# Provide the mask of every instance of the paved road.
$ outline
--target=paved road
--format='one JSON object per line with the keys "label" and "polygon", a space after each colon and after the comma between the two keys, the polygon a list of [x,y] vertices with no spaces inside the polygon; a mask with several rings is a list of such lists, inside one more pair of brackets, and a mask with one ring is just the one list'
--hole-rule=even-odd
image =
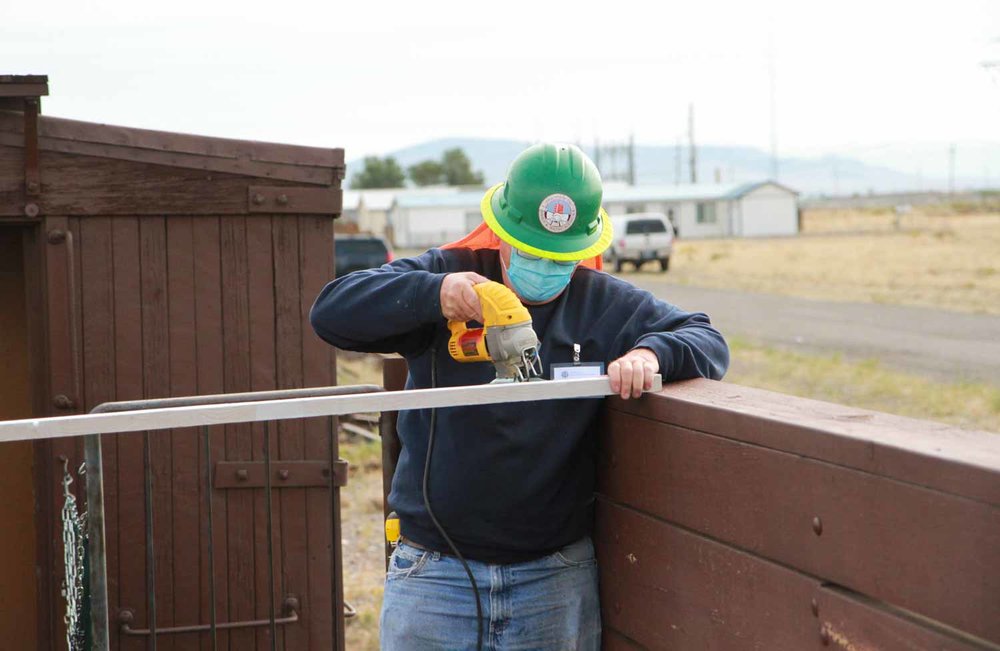
{"label": "paved road", "polygon": [[652,292],[662,299],[688,310],[706,312],[725,335],[744,337],[757,342],[806,352],[841,353],[850,358],[874,358],[889,366],[949,380],[983,380],[1000,386],[1000,317],[934,310],[927,308],[859,303],[830,302],[773,295],[680,286],[657,280],[637,280],[624,273],[624,278]]}

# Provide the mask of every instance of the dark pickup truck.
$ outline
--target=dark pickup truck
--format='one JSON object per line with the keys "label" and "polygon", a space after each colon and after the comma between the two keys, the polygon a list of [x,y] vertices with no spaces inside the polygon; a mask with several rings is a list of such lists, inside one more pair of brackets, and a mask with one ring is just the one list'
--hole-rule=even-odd
{"label": "dark pickup truck", "polygon": [[369,236],[338,235],[335,239],[335,268],[336,276],[339,277],[354,271],[378,267],[393,260],[393,254],[387,243],[381,238]]}

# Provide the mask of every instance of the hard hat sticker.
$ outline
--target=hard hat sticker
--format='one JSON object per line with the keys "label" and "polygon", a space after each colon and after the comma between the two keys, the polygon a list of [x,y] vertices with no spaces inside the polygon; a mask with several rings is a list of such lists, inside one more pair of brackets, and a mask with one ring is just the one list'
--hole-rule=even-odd
{"label": "hard hat sticker", "polygon": [[553,194],[546,197],[539,206],[539,218],[543,227],[550,232],[557,233],[563,232],[570,228],[576,219],[577,211],[575,204],[568,196],[561,194]]}

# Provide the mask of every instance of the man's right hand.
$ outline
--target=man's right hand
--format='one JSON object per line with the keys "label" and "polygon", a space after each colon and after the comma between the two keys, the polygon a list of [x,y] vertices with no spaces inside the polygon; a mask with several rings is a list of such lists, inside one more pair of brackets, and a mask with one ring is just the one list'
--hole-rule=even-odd
{"label": "man's right hand", "polygon": [[473,286],[490,280],[474,272],[458,272],[445,275],[440,291],[440,303],[443,316],[450,321],[474,321],[481,322],[483,316],[478,294],[474,291]]}

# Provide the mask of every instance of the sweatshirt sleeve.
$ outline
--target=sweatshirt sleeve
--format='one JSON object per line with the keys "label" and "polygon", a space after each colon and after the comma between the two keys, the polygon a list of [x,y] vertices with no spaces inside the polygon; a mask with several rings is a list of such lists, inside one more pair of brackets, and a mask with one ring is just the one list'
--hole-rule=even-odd
{"label": "sweatshirt sleeve", "polygon": [[446,269],[439,252],[432,250],[418,257],[400,259],[377,268],[350,273],[327,284],[317,298],[310,312],[310,321],[317,335],[333,346],[352,351],[415,354],[425,349],[432,341],[436,324],[443,319],[440,303],[440,288]]}
{"label": "sweatshirt sleeve", "polygon": [[713,327],[708,316],[699,312],[688,312],[658,299],[646,290],[630,287],[622,295],[624,313],[629,315],[620,329],[612,350],[615,354],[612,360],[635,348],[648,348],[656,353],[664,382],[695,378],[722,379],[729,366],[729,348],[720,332]]}

